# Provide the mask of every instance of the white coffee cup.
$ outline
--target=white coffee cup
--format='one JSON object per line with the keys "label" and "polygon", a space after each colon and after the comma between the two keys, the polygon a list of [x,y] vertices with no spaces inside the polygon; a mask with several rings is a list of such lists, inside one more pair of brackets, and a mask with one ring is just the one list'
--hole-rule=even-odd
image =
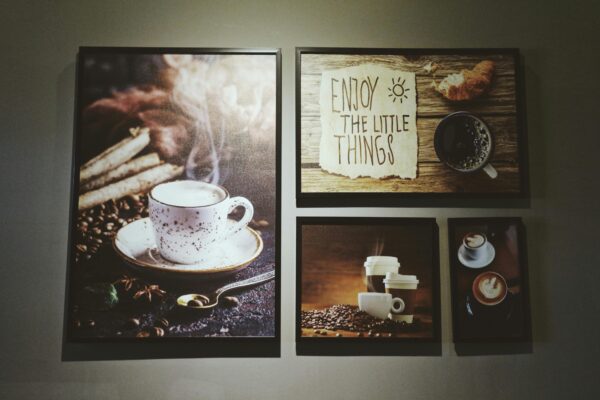
{"label": "white coffee cup", "polygon": [[368,256],[364,264],[367,280],[367,290],[370,292],[378,292],[382,293],[386,291],[383,282],[383,280],[388,272],[397,272],[400,267],[400,264],[397,257],[389,256]]}
{"label": "white coffee cup", "polygon": [[[220,242],[243,229],[251,221],[253,214],[253,207],[250,201],[242,197],[230,197],[226,189],[220,186],[204,182],[188,180],[170,182],[157,185],[149,192],[149,212],[157,246],[161,256],[176,263],[191,264],[201,261],[207,254],[209,250],[215,247]],[[228,215],[238,206],[244,207],[245,212],[241,220],[233,224],[228,224]]]}
{"label": "white coffee cup", "polygon": [[477,260],[484,256],[488,250],[486,245],[487,241],[487,237],[482,233],[475,233],[471,232],[466,234],[463,238],[464,255],[468,258],[472,260]]}
{"label": "white coffee cup", "polygon": [[386,293],[362,292],[358,294],[358,299],[359,309],[377,318],[384,319],[388,318],[388,314],[391,312],[399,312],[403,307],[403,301],[398,298],[392,298],[392,294]]}

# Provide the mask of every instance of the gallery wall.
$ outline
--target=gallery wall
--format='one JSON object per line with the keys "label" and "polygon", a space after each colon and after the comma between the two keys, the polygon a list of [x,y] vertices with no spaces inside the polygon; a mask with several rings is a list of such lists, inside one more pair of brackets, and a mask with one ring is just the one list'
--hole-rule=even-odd
{"label": "gallery wall", "polygon": [[[597,343],[599,300],[595,285],[600,280],[596,230],[600,215],[596,152],[600,145],[596,117],[600,85],[596,79],[600,48],[597,38],[599,6],[594,2],[528,2],[434,1],[267,1],[76,2],[4,1],[0,19],[2,51],[1,86],[0,184],[2,188],[0,246],[2,252],[0,293],[2,324],[0,331],[0,398],[12,399],[199,398],[205,399],[356,398],[459,399],[594,398],[600,394],[597,379],[600,352]],[[61,346],[66,270],[68,209],[76,53],[79,46],[277,47],[282,49],[282,172],[281,359],[181,359],[61,362]],[[525,66],[531,193],[530,203],[518,208],[465,207],[306,209],[295,208],[294,176],[295,134],[294,81],[294,46],[363,47],[520,47]],[[294,337],[295,282],[295,216],[359,216],[436,217],[440,228],[442,323],[442,355],[433,357],[296,357]],[[533,350],[530,354],[458,357],[452,344],[446,218],[447,217],[521,216],[526,224],[533,323]]]}

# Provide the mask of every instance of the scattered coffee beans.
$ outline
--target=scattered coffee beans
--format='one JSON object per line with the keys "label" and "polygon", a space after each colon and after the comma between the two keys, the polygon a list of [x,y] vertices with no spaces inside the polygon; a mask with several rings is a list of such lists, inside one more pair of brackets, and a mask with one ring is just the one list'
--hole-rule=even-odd
{"label": "scattered coffee beans", "polygon": [[132,195],[116,200],[111,200],[93,208],[81,211],[78,215],[77,222],[77,232],[75,236],[75,262],[77,263],[83,260],[88,260],[104,246],[109,246],[112,240],[119,228],[126,225],[128,220],[130,222],[148,216],[147,201],[147,195]]}
{"label": "scattered coffee beans", "polygon": [[315,329],[314,333],[318,335],[323,330],[345,330],[354,332],[358,332],[357,336],[379,337],[383,333],[390,336],[394,333],[410,332],[420,329],[420,323],[417,319],[412,324],[408,324],[387,319],[384,320],[373,317],[366,313],[361,311],[355,306],[339,304],[320,310],[301,311],[301,324],[302,328]]}

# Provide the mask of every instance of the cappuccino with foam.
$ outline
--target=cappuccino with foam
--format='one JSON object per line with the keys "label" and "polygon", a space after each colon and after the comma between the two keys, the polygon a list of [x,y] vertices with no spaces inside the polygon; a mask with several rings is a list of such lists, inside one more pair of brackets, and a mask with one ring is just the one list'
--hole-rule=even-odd
{"label": "cappuccino with foam", "polygon": [[224,200],[227,196],[226,192],[218,186],[203,182],[188,180],[182,180],[156,186],[152,191],[152,197],[158,201],[165,204],[180,207],[199,207],[212,205]]}
{"label": "cappuccino with foam", "polygon": [[[220,186],[198,181],[175,181],[158,185],[149,192],[149,213],[157,246],[161,256],[173,262],[183,264],[191,264],[202,261],[221,242],[245,228],[252,218],[253,214],[253,206],[250,201],[242,197],[235,197],[231,198],[226,190]],[[244,207],[245,213],[239,221],[228,222],[228,215],[238,206]]]}
{"label": "cappuccino with foam", "polygon": [[478,302],[484,305],[492,306],[501,303],[507,295],[507,284],[503,276],[490,270],[479,275],[474,279],[472,287],[473,295]]}

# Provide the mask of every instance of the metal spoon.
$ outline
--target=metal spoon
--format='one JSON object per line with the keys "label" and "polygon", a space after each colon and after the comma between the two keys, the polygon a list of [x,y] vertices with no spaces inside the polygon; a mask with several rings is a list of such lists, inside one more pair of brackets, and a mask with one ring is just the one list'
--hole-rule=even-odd
{"label": "metal spoon", "polygon": [[[240,281],[229,284],[222,287],[207,295],[199,294],[187,294],[177,297],[177,304],[182,307],[206,310],[214,307],[218,304],[220,296],[226,292],[232,290],[255,285],[269,281],[275,277],[275,271],[272,271],[259,275]],[[196,300],[198,305],[189,305],[188,303],[193,300]]]}

